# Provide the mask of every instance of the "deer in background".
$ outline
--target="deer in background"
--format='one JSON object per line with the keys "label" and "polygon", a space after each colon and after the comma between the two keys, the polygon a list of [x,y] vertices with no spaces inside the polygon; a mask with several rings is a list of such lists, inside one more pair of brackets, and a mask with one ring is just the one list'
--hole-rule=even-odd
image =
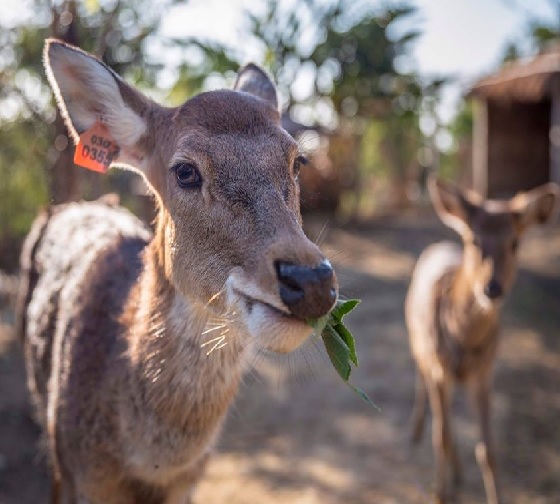
{"label": "deer in background", "polygon": [[192,486],[200,476],[246,367],[257,348],[287,353],[299,347],[313,331],[304,320],[326,315],[336,302],[338,291],[335,273],[316,245],[302,232],[297,176],[302,159],[295,141],[280,127],[276,88],[261,68],[250,64],[240,71],[234,89],[202,93],[176,108],[163,108],[145,97],[93,56],[53,39],[45,45],[46,72],[73,140],[99,122],[121,149],[115,163],[133,168],[145,179],[159,207],[154,233],[125,210],[105,201],[69,204],[51,209],[36,220],[21,253],[23,278],[19,301],[18,331],[24,343],[29,384],[38,417],[45,428],[54,475],[53,500],[63,504],[189,503]]}
{"label": "deer in background", "polygon": [[471,393],[478,415],[480,440],[476,448],[476,458],[482,472],[488,503],[495,504],[501,502],[496,472],[496,459],[491,436],[490,413],[491,377],[499,342],[500,312],[503,299],[512,287],[516,273],[519,240],[528,227],[548,221],[552,218],[559,193],[558,187],[551,183],[518,195],[507,201],[484,200],[474,194],[464,192],[455,186],[434,178],[429,181],[429,191],[435,210],[443,222],[460,234],[464,248],[447,241],[427,247],[417,262],[405,303],[405,313],[411,349],[417,368],[416,396],[413,417],[412,441],[417,444],[423,432],[427,395],[432,413],[432,439],[435,462],[435,486],[437,503],[447,502],[447,467],[451,468],[454,482],[458,483],[460,476],[459,458],[452,438],[450,408],[452,386],[456,383],[465,384]]}

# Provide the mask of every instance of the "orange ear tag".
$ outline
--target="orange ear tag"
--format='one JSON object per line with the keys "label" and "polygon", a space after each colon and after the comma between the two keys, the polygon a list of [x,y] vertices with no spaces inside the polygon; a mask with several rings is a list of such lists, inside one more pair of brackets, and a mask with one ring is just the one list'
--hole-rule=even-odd
{"label": "orange ear tag", "polygon": [[92,127],[80,135],[79,141],[75,148],[74,162],[75,164],[93,171],[106,173],[112,161],[116,159],[119,153],[120,149],[109,133],[106,127],[96,121]]}

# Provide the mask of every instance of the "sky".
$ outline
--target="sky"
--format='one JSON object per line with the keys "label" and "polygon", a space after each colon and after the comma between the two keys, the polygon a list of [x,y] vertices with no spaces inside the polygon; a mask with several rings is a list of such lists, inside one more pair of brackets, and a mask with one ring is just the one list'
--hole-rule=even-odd
{"label": "sky", "polygon": [[[449,120],[455,112],[459,98],[476,79],[496,69],[508,41],[522,38],[528,14],[546,19],[554,19],[549,0],[411,0],[420,12],[414,18],[413,27],[421,30],[422,34],[413,47],[411,58],[416,69],[422,74],[429,76],[449,75],[455,78],[454,83],[445,90],[440,114],[444,122]],[[260,0],[191,0],[187,5],[173,8],[164,19],[163,30],[165,34],[178,36],[193,35],[215,39],[239,47],[244,60],[259,60],[260,51],[244,41],[240,35],[243,25],[243,8],[259,9]],[[381,1],[372,0],[373,5],[381,5]],[[292,3],[298,0],[278,0],[287,3]]]}
{"label": "sky", "polygon": [[[414,2],[419,8],[423,19],[419,26],[424,31],[414,49],[414,55],[422,72],[427,73],[447,73],[457,75],[466,84],[474,79],[495,69],[500,60],[507,42],[521,37],[528,13],[537,16],[550,19],[553,12],[548,8],[549,2],[545,0],[418,0]],[[521,5],[531,4],[530,11]]]}
{"label": "sky", "polygon": [[536,16],[546,20],[555,19],[548,0],[417,0],[413,2],[421,9],[423,19],[420,25],[423,33],[413,50],[413,56],[421,73],[427,75],[453,75],[458,81],[447,90],[442,113],[446,118],[453,113],[455,104],[461,94],[468,90],[469,86],[479,78],[493,72],[499,65],[507,43],[514,40],[523,40],[528,16]]}

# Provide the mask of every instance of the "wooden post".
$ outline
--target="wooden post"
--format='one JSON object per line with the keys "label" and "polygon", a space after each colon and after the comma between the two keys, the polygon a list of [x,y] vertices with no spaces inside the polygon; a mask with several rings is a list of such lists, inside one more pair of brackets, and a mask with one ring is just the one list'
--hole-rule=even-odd
{"label": "wooden post", "polygon": [[549,139],[550,137],[550,180],[560,184],[560,90],[554,85],[551,100],[551,121]]}
{"label": "wooden post", "polygon": [[488,143],[489,139],[488,120],[488,104],[486,98],[476,98],[473,104],[473,167],[472,165],[473,174],[472,178],[474,190],[484,197],[488,196]]}

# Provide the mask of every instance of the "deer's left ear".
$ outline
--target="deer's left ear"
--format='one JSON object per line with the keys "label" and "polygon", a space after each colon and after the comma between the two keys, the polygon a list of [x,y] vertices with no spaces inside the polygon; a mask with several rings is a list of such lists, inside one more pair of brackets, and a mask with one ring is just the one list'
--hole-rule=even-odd
{"label": "deer's left ear", "polygon": [[146,157],[140,140],[149,134],[149,112],[155,105],[138,91],[127,84],[105,64],[91,55],[77,48],[54,39],[48,39],[45,45],[44,62],[49,83],[55,93],[57,104],[73,139],[77,143],[80,135],[97,123],[102,123],[121,150],[116,162],[130,165],[143,171],[142,160]]}
{"label": "deer's left ear", "polygon": [[548,183],[524,193],[519,194],[510,200],[510,206],[519,219],[520,227],[524,229],[536,224],[543,224],[552,220],[560,197],[560,189],[558,185],[554,183]]}
{"label": "deer's left ear", "polygon": [[432,175],[428,180],[428,184],[429,194],[436,212],[444,224],[453,229],[464,238],[471,235],[471,224],[472,218],[477,210],[477,206],[467,197],[463,191],[453,184],[442,180]]}
{"label": "deer's left ear", "polygon": [[278,100],[276,87],[265,71],[260,67],[250,62],[239,71],[233,90],[249,93],[259,98],[269,104],[274,110],[278,112]]}

